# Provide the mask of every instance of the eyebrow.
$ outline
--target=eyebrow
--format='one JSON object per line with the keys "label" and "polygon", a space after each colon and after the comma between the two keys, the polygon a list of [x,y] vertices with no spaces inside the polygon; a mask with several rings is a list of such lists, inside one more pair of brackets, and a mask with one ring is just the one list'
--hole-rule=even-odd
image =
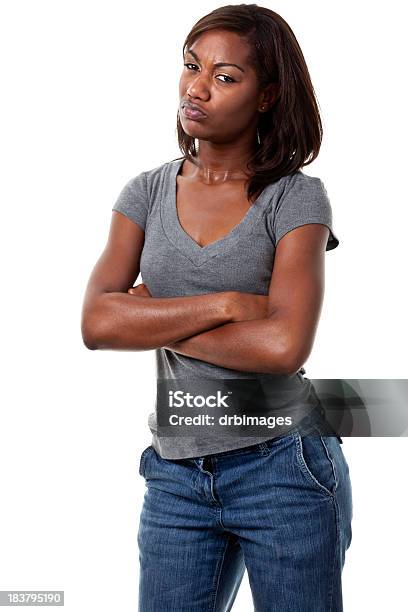
{"label": "eyebrow", "polygon": [[[245,72],[243,68],[238,65],[234,63],[219,62],[214,64],[215,67],[232,66],[236,67],[237,68],[244,73]],[[198,62],[200,61],[197,55],[192,49],[187,49],[186,54],[188,53],[194,57]]]}

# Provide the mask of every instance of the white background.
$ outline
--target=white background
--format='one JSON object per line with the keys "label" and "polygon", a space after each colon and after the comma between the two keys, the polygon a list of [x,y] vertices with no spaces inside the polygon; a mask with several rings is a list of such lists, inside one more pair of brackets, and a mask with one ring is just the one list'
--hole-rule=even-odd
{"label": "white background", "polygon": [[[182,42],[195,22],[222,3],[202,2],[148,2],[36,1],[2,2],[0,19],[1,71],[1,166],[2,354],[0,474],[0,590],[64,590],[67,611],[134,611],[137,605],[138,573],[137,529],[145,488],[138,471],[140,452],[151,443],[146,417],[155,408],[154,352],[87,351],[80,335],[80,314],[86,283],[107,238],[113,203],[127,179],[181,155],[175,138]],[[407,378],[407,303],[403,292],[407,266],[406,123],[406,25],[403,2],[263,2],[283,16],[294,30],[306,58],[323,115],[325,134],[320,157],[303,171],[323,179],[331,201],[339,247],[326,254],[326,296],[312,357],[305,365],[308,378]],[[353,538],[343,574],[344,612],[406,611],[406,478],[408,450],[406,438],[345,438],[343,448],[350,468],[353,490]],[[246,575],[233,609],[247,611],[253,608]]]}

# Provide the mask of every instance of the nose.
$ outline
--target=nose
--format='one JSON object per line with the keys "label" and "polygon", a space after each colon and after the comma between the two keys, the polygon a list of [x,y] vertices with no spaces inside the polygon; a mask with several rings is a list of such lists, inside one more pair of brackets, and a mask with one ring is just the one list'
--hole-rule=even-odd
{"label": "nose", "polygon": [[203,99],[208,97],[208,87],[206,84],[206,80],[202,78],[203,74],[201,74],[194,77],[189,85],[187,89],[187,93],[191,98],[197,97]]}

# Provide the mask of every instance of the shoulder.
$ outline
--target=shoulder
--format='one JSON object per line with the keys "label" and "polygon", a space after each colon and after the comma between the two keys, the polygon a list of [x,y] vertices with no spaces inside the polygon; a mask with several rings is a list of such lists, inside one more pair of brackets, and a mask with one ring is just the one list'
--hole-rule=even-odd
{"label": "shoulder", "polygon": [[283,177],[276,183],[275,197],[271,200],[269,213],[273,216],[282,214],[285,209],[289,215],[294,214],[301,216],[304,214],[310,215],[313,211],[317,213],[321,210],[326,210],[327,213],[331,211],[330,201],[325,187],[322,181],[319,177],[311,176],[306,174],[300,170],[299,170]]}
{"label": "shoulder", "polygon": [[124,192],[130,195],[138,195],[139,199],[142,196],[148,198],[152,196],[157,188],[161,185],[161,182],[171,169],[181,158],[165,162],[148,169],[141,171],[127,179],[127,180],[123,187]]}
{"label": "shoulder", "polygon": [[334,248],[340,243],[333,231],[333,218],[331,204],[323,181],[318,177],[309,175],[300,170],[281,178],[277,183],[276,195],[272,198],[268,210],[268,218],[269,228],[275,244],[289,231],[295,228],[308,223],[321,223],[329,226],[330,232],[327,250]]}
{"label": "shoulder", "polygon": [[179,163],[182,158],[178,158],[165,162],[143,171],[139,174],[130,179],[129,184],[132,185],[139,185],[143,182],[146,195],[149,198],[155,195],[161,186],[165,178],[169,176],[173,168]]}
{"label": "shoulder", "polygon": [[171,160],[170,162],[166,162],[149,169],[142,171],[128,179],[122,188],[111,210],[119,212],[127,216],[145,230],[148,216],[152,210],[153,204],[157,197],[161,193],[161,189],[164,178],[169,175],[170,168],[179,160]]}
{"label": "shoulder", "polygon": [[327,196],[326,190],[322,181],[319,177],[309,175],[300,170],[298,170],[286,176],[281,179],[283,187],[282,194],[287,198],[302,198],[306,197],[309,198],[317,196],[321,197],[322,195]]}

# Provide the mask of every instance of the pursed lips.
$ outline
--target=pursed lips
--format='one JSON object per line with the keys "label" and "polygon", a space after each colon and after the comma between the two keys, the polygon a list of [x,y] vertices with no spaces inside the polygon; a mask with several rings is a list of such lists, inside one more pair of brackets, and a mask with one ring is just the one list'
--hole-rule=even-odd
{"label": "pursed lips", "polygon": [[205,112],[199,107],[196,105],[192,104],[188,102],[183,102],[182,104],[182,108],[185,112],[185,114],[193,116],[197,116],[205,117],[207,116]]}

